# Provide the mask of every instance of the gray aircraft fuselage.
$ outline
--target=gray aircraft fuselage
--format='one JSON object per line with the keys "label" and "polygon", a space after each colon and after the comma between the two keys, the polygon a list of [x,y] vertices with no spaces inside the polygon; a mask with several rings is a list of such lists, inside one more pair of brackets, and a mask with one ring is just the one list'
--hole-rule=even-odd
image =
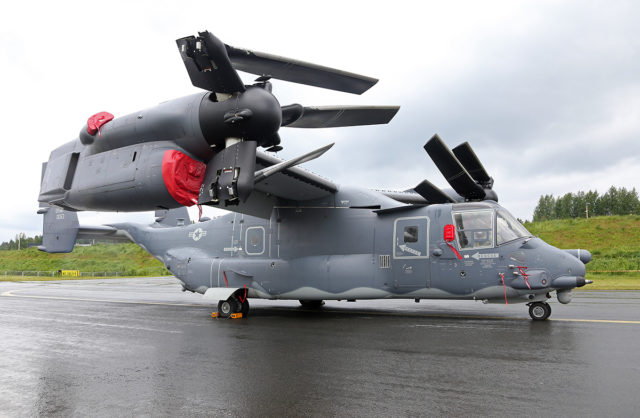
{"label": "gray aircraft fuselage", "polygon": [[[570,303],[571,289],[585,285],[585,265],[591,255],[583,250],[559,250],[534,237],[498,203],[492,179],[467,141],[450,150],[436,133],[423,147],[454,190],[442,190],[426,179],[405,192],[379,192],[357,187],[342,187],[297,166],[323,155],[333,143],[285,162],[257,150],[259,146],[272,153],[282,149],[279,128],[321,128],[387,124],[395,115],[399,106],[305,106],[295,103],[282,107],[272,92],[271,78],[361,95],[375,84],[378,79],[274,55],[228,46],[207,31],[175,41],[193,85],[207,91],[161,103],[154,107],[116,118],[106,111],[91,115],[75,140],[56,148],[43,166],[39,199],[43,222],[43,252],[70,252],[77,237],[104,236],[131,239],[159,259],[183,284],[185,289],[204,294],[205,298],[218,301],[218,315],[248,314],[247,297],[302,300],[303,305],[319,307],[323,299],[430,298],[477,299],[490,302],[528,302],[531,318],[544,321],[552,312],[546,301],[555,290],[560,303]],[[165,215],[150,226],[125,223],[104,227],[80,227],[75,211],[161,211]],[[216,206],[233,212],[216,219],[189,225],[186,207],[196,204]],[[236,71],[259,75],[253,85],[245,85]]]}
{"label": "gray aircraft fuselage", "polygon": [[[162,261],[188,290],[204,293],[211,288],[246,288],[248,297],[276,299],[322,299],[437,298],[474,299],[495,302],[515,302],[529,302],[547,299],[549,291],[569,292],[585,274],[585,265],[576,256],[547,244],[539,238],[524,235],[496,246],[496,215],[505,211],[497,203],[488,201],[475,203],[441,204],[386,211],[350,208],[350,197],[369,198],[371,203],[395,205],[393,201],[380,193],[363,189],[341,190],[335,196],[336,205],[332,207],[275,207],[269,220],[236,213],[231,213],[212,220],[182,226],[166,227],[119,224],[112,226],[125,231],[147,251]],[[461,260],[443,239],[443,226],[454,223],[451,213],[471,212],[490,215],[493,222],[479,248],[460,248],[459,237],[453,244],[460,254]]]}

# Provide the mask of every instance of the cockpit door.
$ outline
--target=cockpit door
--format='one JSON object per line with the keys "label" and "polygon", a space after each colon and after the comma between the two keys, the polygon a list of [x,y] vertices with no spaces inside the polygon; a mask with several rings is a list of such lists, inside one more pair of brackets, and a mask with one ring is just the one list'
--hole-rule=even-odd
{"label": "cockpit door", "polygon": [[392,266],[394,280],[393,287],[399,292],[407,291],[407,292],[430,286],[429,269],[429,217],[407,217],[395,219],[393,237]]}
{"label": "cockpit door", "polygon": [[[494,237],[494,211],[490,209],[469,209],[452,211],[451,217],[442,217],[443,225],[438,231],[434,231],[433,246],[432,250],[434,255],[431,266],[432,286],[452,294],[459,295],[470,294],[484,287],[497,284],[496,265],[500,254],[495,250]],[[451,229],[454,235],[451,241],[445,239],[446,229]]]}

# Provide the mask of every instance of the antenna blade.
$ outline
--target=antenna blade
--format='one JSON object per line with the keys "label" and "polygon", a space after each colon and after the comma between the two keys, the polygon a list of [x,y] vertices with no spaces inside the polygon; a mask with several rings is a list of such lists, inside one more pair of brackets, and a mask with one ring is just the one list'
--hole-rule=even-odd
{"label": "antenna blade", "polygon": [[282,162],[255,172],[254,180],[254,184],[259,182],[276,173],[300,164],[310,161],[319,157],[331,148],[335,144],[332,143],[323,147],[303,155],[287,161]]}

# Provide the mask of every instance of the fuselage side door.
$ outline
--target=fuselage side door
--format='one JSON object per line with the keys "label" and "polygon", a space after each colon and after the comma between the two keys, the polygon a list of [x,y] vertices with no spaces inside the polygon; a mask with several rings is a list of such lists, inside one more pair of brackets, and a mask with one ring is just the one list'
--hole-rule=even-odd
{"label": "fuselage side door", "polygon": [[395,292],[402,293],[407,293],[421,288],[430,287],[429,255],[428,251],[429,245],[429,235],[430,219],[424,215],[414,217],[399,217],[394,220],[393,229],[393,237],[391,261],[394,281],[392,286]]}

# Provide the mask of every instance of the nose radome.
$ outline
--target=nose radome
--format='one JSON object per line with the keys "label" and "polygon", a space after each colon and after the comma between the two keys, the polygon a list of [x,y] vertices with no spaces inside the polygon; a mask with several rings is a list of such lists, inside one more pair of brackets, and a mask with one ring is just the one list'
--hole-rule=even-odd
{"label": "nose radome", "polygon": [[566,249],[564,251],[572,255],[578,259],[584,264],[586,264],[590,261],[592,257],[591,253],[587,250],[581,249]]}

